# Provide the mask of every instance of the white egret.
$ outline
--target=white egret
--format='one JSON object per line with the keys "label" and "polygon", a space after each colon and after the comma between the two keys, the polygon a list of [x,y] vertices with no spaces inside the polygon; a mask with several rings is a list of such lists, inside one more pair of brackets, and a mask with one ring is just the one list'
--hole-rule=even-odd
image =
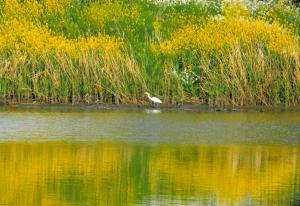
{"label": "white egret", "polygon": [[156,104],[161,104],[162,102],[159,98],[155,97],[151,97],[149,93],[147,92],[143,93],[146,95],[147,95],[147,96],[151,103]]}

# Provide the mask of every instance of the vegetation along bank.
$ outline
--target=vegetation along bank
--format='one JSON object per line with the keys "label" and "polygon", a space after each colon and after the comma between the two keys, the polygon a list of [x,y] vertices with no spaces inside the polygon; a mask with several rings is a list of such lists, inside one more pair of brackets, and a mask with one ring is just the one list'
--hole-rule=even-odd
{"label": "vegetation along bank", "polygon": [[178,1],[170,1],[160,2],[147,0],[0,0],[0,101],[11,103],[41,102],[46,103],[140,103],[146,100],[144,95],[146,91],[162,99],[165,105],[188,102],[216,105],[275,105],[280,104],[295,105],[300,103],[300,63],[299,56],[300,10],[296,2],[284,1],[237,1],[229,2],[221,0],[193,1],[182,3]]}

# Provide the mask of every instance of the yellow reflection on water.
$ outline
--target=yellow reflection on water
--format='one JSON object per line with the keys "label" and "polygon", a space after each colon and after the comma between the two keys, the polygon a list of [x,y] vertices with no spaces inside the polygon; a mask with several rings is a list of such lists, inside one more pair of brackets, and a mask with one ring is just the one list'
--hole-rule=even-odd
{"label": "yellow reflection on water", "polygon": [[212,145],[203,146],[193,145],[157,145],[127,144],[119,142],[37,142],[31,143],[19,142],[0,143],[0,205],[114,205],[147,204],[175,202],[180,199],[179,204],[194,202],[208,202],[222,205],[259,204],[266,205],[270,204],[275,205],[291,204],[300,200],[300,161],[300,148],[295,146],[262,146],[228,145],[224,146]]}

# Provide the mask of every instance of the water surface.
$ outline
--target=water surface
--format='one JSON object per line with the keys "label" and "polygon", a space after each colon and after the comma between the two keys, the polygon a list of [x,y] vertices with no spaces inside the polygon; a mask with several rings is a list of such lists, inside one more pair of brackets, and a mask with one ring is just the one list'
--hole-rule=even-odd
{"label": "water surface", "polygon": [[133,111],[122,110],[110,111],[96,110],[42,109],[24,109],[0,108],[0,205],[299,205],[300,201],[300,112],[233,112],[172,112],[160,110],[144,109]]}

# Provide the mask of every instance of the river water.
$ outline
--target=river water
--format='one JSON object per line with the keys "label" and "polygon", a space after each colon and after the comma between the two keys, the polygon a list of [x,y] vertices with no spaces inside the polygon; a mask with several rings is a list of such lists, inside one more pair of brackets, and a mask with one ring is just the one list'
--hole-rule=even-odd
{"label": "river water", "polygon": [[56,109],[22,108],[0,107],[0,205],[76,205],[80,206],[95,205],[296,205],[300,205],[300,111],[286,112],[206,112],[170,111],[150,108],[134,110],[129,109],[115,110]]}

